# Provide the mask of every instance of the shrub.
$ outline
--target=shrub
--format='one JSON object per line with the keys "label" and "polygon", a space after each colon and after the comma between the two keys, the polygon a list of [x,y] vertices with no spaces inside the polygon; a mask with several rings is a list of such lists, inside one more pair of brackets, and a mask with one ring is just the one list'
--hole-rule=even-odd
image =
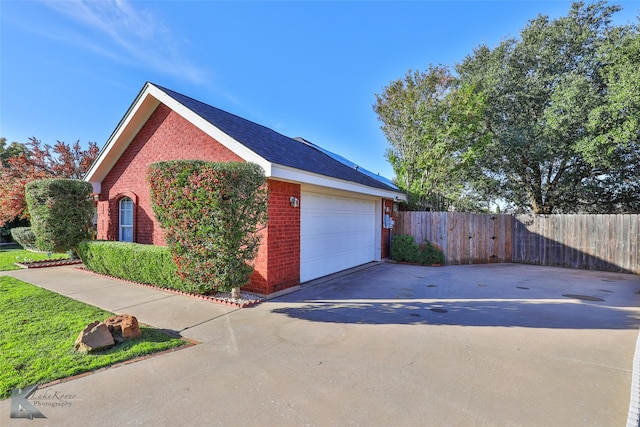
{"label": "shrub", "polygon": [[141,283],[151,284],[159,287],[176,289],[188,292],[194,292],[197,290],[185,282],[177,275],[176,265],[173,261],[169,248],[161,246],[145,245],[136,243],[108,241],[82,241],[78,247],[78,252],[86,268],[95,272]]}
{"label": "shrub", "polygon": [[248,283],[253,270],[251,263],[257,254],[260,241],[258,231],[266,226],[268,193],[266,189],[266,180],[263,169],[256,164],[233,162],[221,163],[197,161],[172,161],[151,164],[147,178],[149,184],[154,214],[164,231],[164,235],[182,278],[204,294],[213,290],[232,291],[237,297],[240,287]]}
{"label": "shrub", "polygon": [[36,237],[30,227],[18,227],[11,229],[12,239],[19,244],[25,249],[33,250],[37,250],[36,245],[35,247]]}
{"label": "shrub", "polygon": [[393,260],[403,262],[411,262],[416,263],[417,261],[418,246],[415,242],[415,240],[412,236],[402,235],[398,235],[392,237],[391,252],[391,256]]}
{"label": "shrub", "polygon": [[10,241],[11,237],[11,231],[7,228],[3,226],[4,227],[0,227],[0,243],[5,243]]}
{"label": "shrub", "polygon": [[68,179],[45,179],[31,182],[25,188],[25,195],[27,204],[31,217],[31,227],[36,238],[35,245],[39,250],[51,252],[64,252],[76,248],[79,242],[90,237],[90,230],[95,209],[91,196],[92,187],[90,183],[78,180]]}
{"label": "shrub", "polygon": [[432,242],[426,240],[423,244],[419,245],[420,252],[421,256],[420,263],[426,265],[440,264],[444,264],[445,260],[443,251],[435,247]]}
{"label": "shrub", "polygon": [[396,261],[420,264],[424,265],[443,264],[445,260],[443,252],[434,246],[431,242],[427,240],[421,245],[416,244],[415,239],[411,236],[399,235],[392,238],[391,255],[392,259]]}
{"label": "shrub", "polygon": [[24,227],[29,227],[29,222],[27,219],[15,218],[14,219],[5,223],[0,229],[0,242],[7,243],[12,242],[12,235],[11,231],[13,228]]}

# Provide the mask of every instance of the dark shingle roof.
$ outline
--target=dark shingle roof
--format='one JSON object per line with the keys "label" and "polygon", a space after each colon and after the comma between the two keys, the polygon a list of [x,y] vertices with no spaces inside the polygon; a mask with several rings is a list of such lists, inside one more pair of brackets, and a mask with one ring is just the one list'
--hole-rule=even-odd
{"label": "dark shingle roof", "polygon": [[376,178],[370,172],[366,173],[348,165],[348,161],[344,162],[340,161],[313,144],[288,137],[278,133],[273,130],[168,89],[154,84],[159,89],[189,109],[269,162],[339,179],[353,182],[375,188],[393,191],[399,190],[386,179],[380,177]]}

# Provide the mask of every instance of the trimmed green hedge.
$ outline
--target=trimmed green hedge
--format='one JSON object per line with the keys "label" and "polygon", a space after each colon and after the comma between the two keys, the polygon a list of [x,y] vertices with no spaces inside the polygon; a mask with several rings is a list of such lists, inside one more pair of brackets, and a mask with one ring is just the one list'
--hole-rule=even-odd
{"label": "trimmed green hedge", "polygon": [[32,230],[36,238],[35,246],[42,251],[55,252],[66,252],[70,250],[75,250],[79,242],[90,237],[90,230],[95,211],[95,207],[91,198],[92,185],[88,182],[72,179],[54,178],[38,180],[31,182],[25,186],[25,197],[31,217]]}
{"label": "trimmed green hedge", "polygon": [[198,291],[195,287],[186,283],[177,275],[177,268],[167,247],[124,242],[108,241],[84,241],[79,244],[79,253],[85,267],[91,271],[141,283],[149,284],[164,288],[169,288],[189,292]]}
{"label": "trimmed green hedge", "polygon": [[391,258],[396,261],[427,265],[438,264],[444,264],[445,260],[444,253],[427,240],[421,245],[416,244],[415,239],[411,236],[400,235],[392,237]]}
{"label": "trimmed green hedge", "polygon": [[197,288],[199,293],[207,293],[213,290],[232,291],[233,297],[239,297],[239,288],[248,283],[254,270],[253,262],[257,255],[261,237],[260,230],[266,227],[267,219],[268,193],[264,171],[259,165],[253,163],[227,162],[221,163],[190,160],[153,163],[149,167],[147,176],[154,215],[164,232],[164,237],[176,263],[180,277]]}
{"label": "trimmed green hedge", "polygon": [[18,227],[11,229],[12,239],[25,249],[34,250],[38,250],[36,247],[36,237],[30,227]]}

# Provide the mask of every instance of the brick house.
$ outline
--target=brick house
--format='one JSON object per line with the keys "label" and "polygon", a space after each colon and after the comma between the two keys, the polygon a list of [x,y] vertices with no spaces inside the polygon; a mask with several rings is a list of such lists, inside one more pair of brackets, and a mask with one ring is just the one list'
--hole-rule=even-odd
{"label": "brick house", "polygon": [[98,239],[130,241],[146,244],[164,245],[163,234],[153,214],[146,178],[148,165],[158,161],[181,159],[196,159],[208,161],[250,161],[261,165],[267,177],[270,194],[268,211],[269,221],[263,235],[251,283],[242,289],[271,297],[295,289],[303,282],[389,256],[389,238],[388,219],[395,201],[405,198],[390,181],[357,167],[352,163],[301,138],[289,138],[270,129],[157,85],[146,83],[112,134],[84,179],[92,183],[97,204],[98,220],[97,225]]}

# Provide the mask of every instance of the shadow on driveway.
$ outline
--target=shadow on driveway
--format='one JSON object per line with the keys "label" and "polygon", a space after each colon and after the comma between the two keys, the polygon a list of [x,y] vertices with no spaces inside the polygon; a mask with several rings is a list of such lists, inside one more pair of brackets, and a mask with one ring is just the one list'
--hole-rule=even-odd
{"label": "shadow on driveway", "polygon": [[499,264],[434,268],[382,263],[360,271],[304,287],[301,291],[273,300],[280,305],[271,312],[316,322],[366,324],[379,325],[384,324],[485,326],[578,329],[637,329],[640,325],[640,297],[637,293],[640,288],[640,277],[632,275],[513,264]]}

